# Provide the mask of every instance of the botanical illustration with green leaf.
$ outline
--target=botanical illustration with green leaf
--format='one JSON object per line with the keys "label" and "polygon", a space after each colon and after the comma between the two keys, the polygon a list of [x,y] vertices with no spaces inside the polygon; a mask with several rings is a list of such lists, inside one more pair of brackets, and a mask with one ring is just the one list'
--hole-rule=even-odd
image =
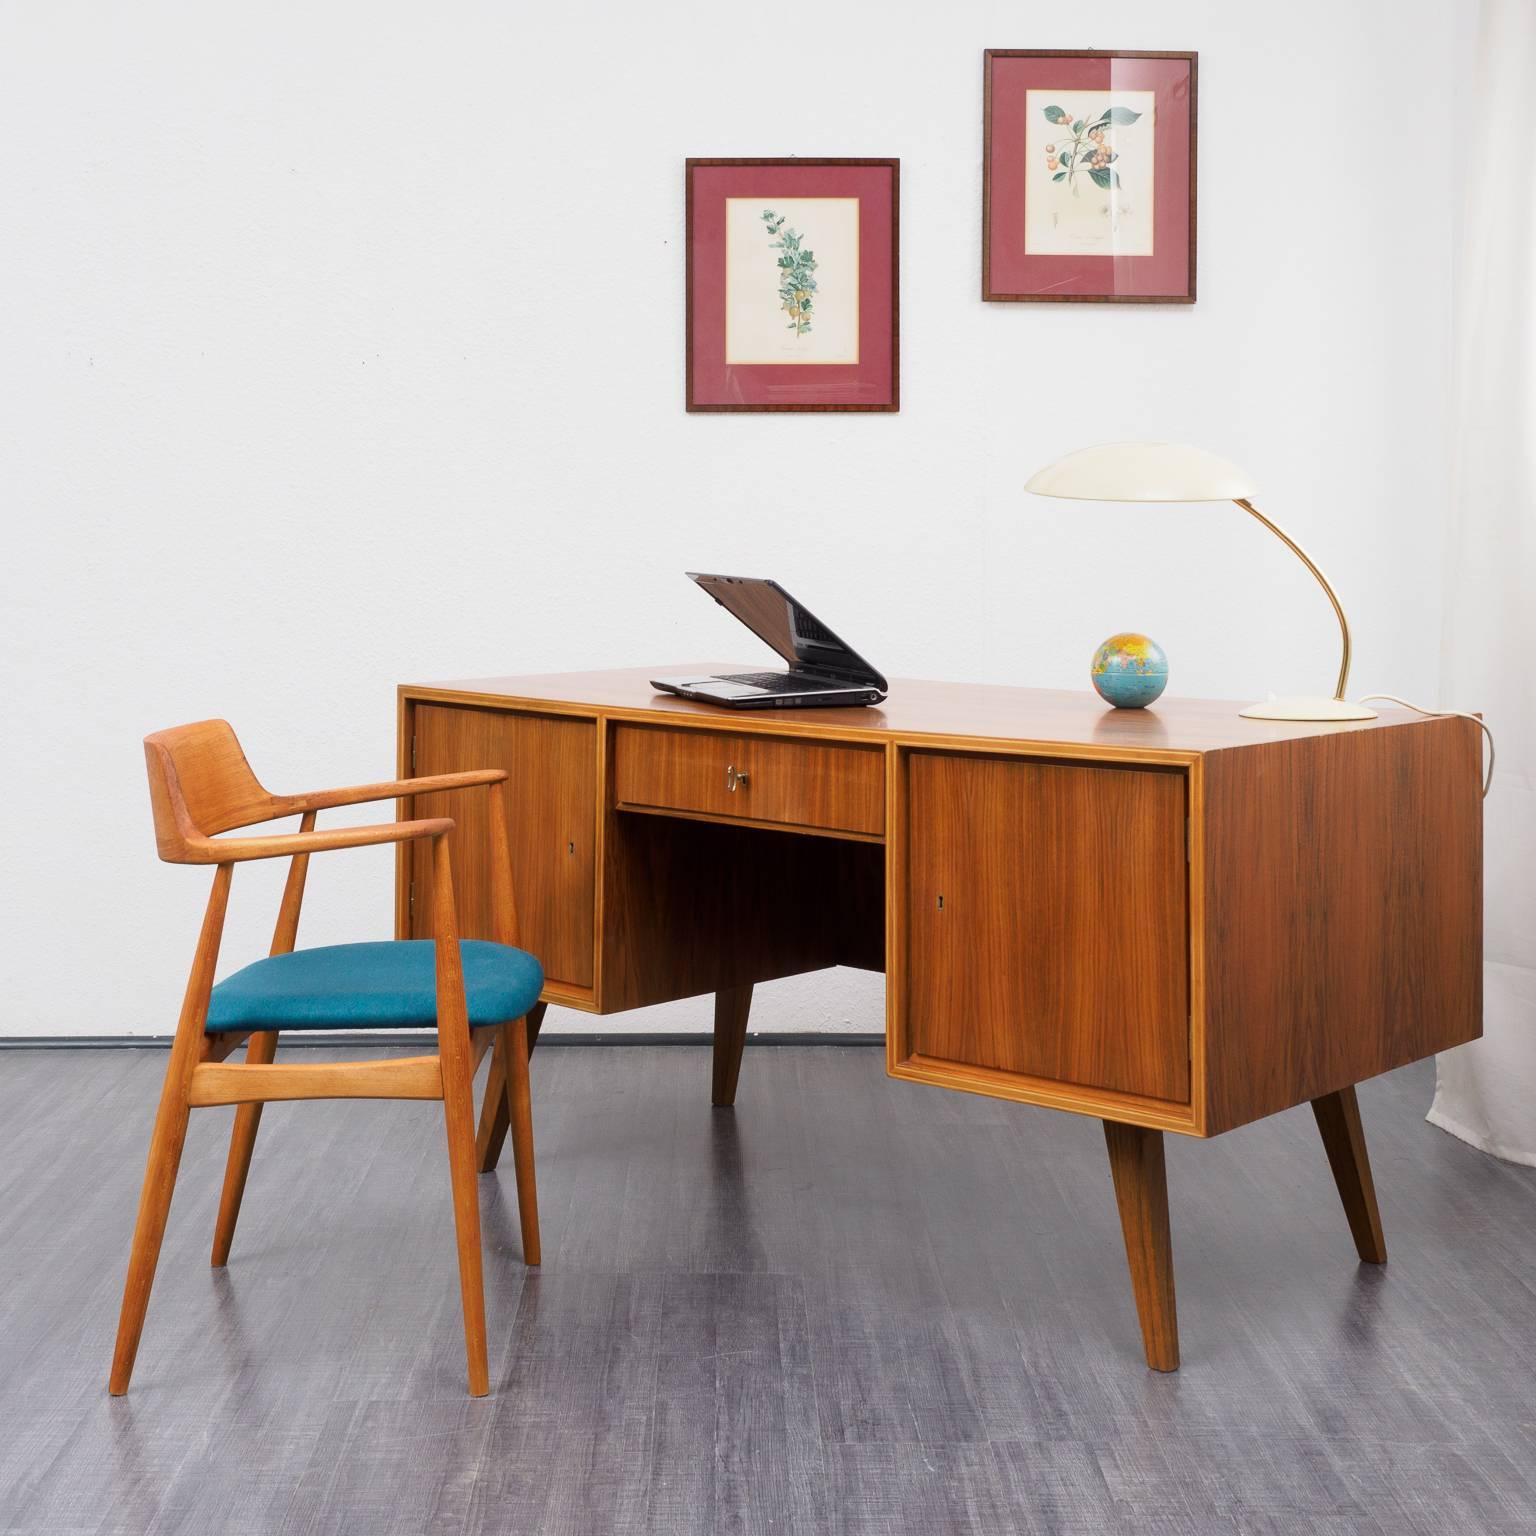
{"label": "botanical illustration with green leaf", "polygon": [[1083,173],[1100,189],[1107,190],[1121,186],[1119,175],[1114,166],[1119,157],[1111,135],[1115,128],[1127,128],[1138,121],[1143,114],[1123,106],[1107,106],[1099,114],[1075,118],[1060,106],[1053,104],[1042,109],[1046,120],[1060,129],[1060,142],[1052,141],[1044,146],[1047,168],[1053,182],[1066,182],[1076,196],[1079,190],[1078,175]]}
{"label": "botanical illustration with green leaf", "polygon": [[777,261],[780,307],[790,316],[788,327],[798,337],[811,332],[811,316],[817,284],[815,274],[817,263],[811,250],[802,248],[803,236],[785,225],[785,216],[777,215],[771,208],[761,212],[767,234],[773,237],[771,248],[780,251]]}

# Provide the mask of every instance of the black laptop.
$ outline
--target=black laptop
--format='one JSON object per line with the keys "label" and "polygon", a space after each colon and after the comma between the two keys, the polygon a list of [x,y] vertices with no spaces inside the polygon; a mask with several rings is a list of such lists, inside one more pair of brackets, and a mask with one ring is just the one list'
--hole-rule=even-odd
{"label": "black laptop", "polygon": [[880,703],[887,694],[887,680],[778,584],[771,580],[689,572],[688,576],[787,661],[789,669],[701,676],[677,676],[652,679],[652,687],[684,697],[736,709],[819,706],[842,707]]}

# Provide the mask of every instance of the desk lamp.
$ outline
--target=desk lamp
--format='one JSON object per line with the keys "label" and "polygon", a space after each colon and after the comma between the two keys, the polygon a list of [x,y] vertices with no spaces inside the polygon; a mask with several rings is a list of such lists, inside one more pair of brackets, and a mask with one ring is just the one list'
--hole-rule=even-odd
{"label": "desk lamp", "polygon": [[1252,485],[1247,475],[1233,465],[1199,448],[1160,441],[1103,444],[1075,451],[1034,473],[1025,488],[1036,495],[1082,500],[1151,503],[1232,500],[1276,536],[1301,560],[1323,589],[1334,609],[1342,635],[1342,655],[1334,697],[1290,697],[1242,708],[1241,716],[1257,719],[1303,721],[1355,721],[1375,718],[1375,711],[1344,700],[1352,652],[1350,632],[1340,601],[1324,574],[1293,538],[1251,504]]}

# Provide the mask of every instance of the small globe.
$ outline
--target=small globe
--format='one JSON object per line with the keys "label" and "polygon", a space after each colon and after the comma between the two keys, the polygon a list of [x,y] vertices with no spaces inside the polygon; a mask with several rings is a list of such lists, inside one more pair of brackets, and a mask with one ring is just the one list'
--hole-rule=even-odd
{"label": "small globe", "polygon": [[1118,633],[1109,638],[1096,650],[1091,667],[1091,678],[1094,688],[1105,701],[1119,709],[1141,708],[1155,701],[1166,688],[1168,677],[1167,658],[1161,647],[1147,636],[1135,633]]}

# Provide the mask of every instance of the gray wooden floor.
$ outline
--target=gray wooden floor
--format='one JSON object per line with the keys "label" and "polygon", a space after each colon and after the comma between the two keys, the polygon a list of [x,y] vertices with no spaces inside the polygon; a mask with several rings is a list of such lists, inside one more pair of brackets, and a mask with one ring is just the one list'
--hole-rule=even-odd
{"label": "gray wooden floor", "polygon": [[1384,1271],[1358,1267],[1310,1114],[1303,1109],[1204,1145],[1170,1136],[1168,1156],[1185,1368],[1166,1378],[1144,1369],[1098,1124],[885,1079],[881,1053],[864,1047],[749,1049],[735,1112],[709,1109],[709,1052],[692,1047],[543,1048],[533,1066],[546,1264],[522,1268],[510,1172],[483,1180],[493,1397],[466,1398],[443,1138],[436,1106],[353,1103],[268,1108],[230,1268],[207,1267],[230,1111],[195,1115],[131,1397],[108,1400],[105,1377],[148,1126],[165,1055],[156,1051],[0,1051],[0,1532],[561,1532],[913,1532],[1529,1533],[1536,1525],[1536,1175],[1483,1157],[1422,1122],[1432,1079],[1420,1066],[1361,1089],[1392,1261]]}

